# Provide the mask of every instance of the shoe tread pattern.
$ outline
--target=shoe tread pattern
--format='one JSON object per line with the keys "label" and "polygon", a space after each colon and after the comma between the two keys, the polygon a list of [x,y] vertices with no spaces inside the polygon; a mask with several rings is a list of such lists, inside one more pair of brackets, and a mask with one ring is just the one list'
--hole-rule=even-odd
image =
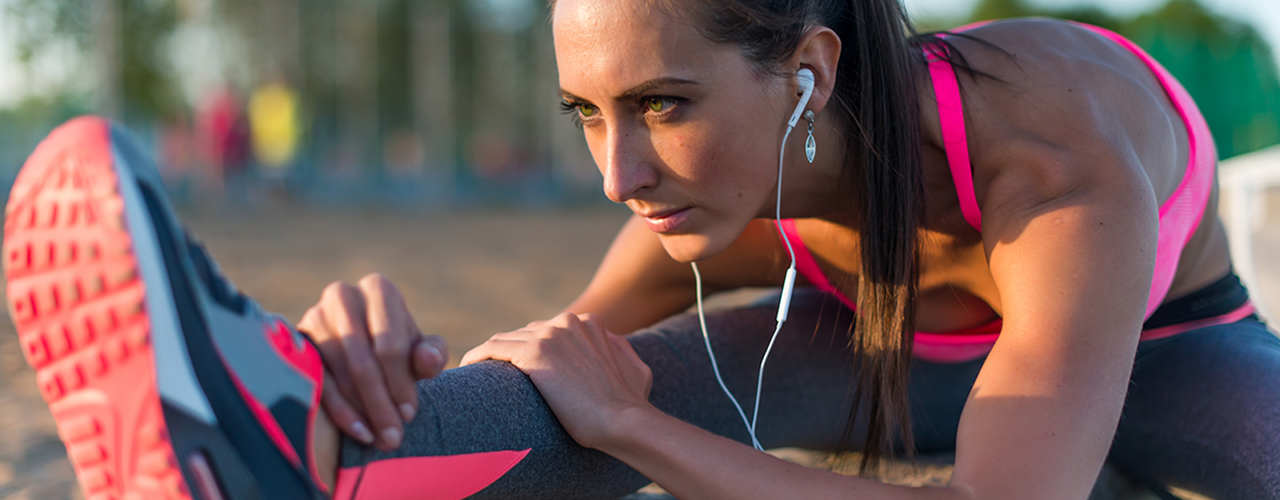
{"label": "shoe tread pattern", "polygon": [[124,217],[124,203],[113,168],[107,121],[83,117],[56,129],[34,152],[18,176],[6,208],[3,251],[10,311],[27,361],[36,371],[40,392],[49,405],[87,500],[191,500],[169,441],[157,390],[149,321],[145,310],[144,289]]}

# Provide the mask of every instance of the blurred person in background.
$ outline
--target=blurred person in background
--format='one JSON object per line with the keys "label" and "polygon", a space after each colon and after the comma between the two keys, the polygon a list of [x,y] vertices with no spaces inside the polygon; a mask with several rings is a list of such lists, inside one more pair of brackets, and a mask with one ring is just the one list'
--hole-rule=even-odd
{"label": "blurred person in background", "polygon": [[206,169],[204,188],[210,198],[216,199],[224,194],[230,180],[238,177],[246,170],[250,152],[248,123],[244,115],[244,107],[234,90],[229,87],[222,87],[207,94],[198,105],[196,115],[196,126],[202,159]]}
{"label": "blurred person in background", "polygon": [[[1107,458],[1138,479],[1226,498],[1280,498],[1280,342],[1257,317],[1232,268],[1215,206],[1215,150],[1202,116],[1181,85],[1135,45],[1098,27],[1045,19],[1010,20],[917,36],[896,0],[701,0],[696,2],[559,0],[552,17],[564,110],[580,123],[610,198],[634,211],[584,293],[559,315],[500,335],[464,355],[461,368],[443,371],[448,347],[418,330],[396,287],[379,275],[331,285],[293,329],[234,290],[167,208],[149,162],[122,132],[99,119],[84,118],[55,131],[27,163],[11,198],[5,243],[14,316],[41,381],[87,492],[155,493],[155,498],[608,498],[657,482],[679,498],[1085,498]],[[864,474],[888,456],[954,450],[955,472],[948,486],[915,488],[806,468],[756,450],[786,446],[862,452]],[[689,315],[700,293],[782,284],[798,271],[801,288],[781,302]],[[122,257],[67,273],[42,272],[63,254],[28,245],[53,239],[92,242]],[[80,189],[107,214],[88,227],[59,227],[61,189]],[[68,283],[102,284],[98,272],[110,278],[110,300],[66,310],[45,298]],[[147,467],[111,469],[99,456],[129,454]],[[63,174],[80,168],[89,185],[40,182]],[[97,328],[66,355],[81,316]],[[136,374],[128,384],[96,375],[108,365]],[[85,365],[48,363],[55,352]]]}
{"label": "blurred person in background", "polygon": [[164,120],[159,128],[158,155],[161,174],[171,191],[177,194],[176,198],[185,198],[190,195],[191,183],[200,183],[200,179],[192,179],[201,174],[198,168],[198,160],[194,153],[199,150],[196,146],[196,135],[193,130],[189,116],[184,114]]}

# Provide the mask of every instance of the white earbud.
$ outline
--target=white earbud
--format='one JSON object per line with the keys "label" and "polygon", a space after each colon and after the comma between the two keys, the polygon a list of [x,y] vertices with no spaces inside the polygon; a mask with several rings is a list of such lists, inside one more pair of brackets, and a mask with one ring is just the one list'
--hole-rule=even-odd
{"label": "white earbud", "polygon": [[797,124],[805,109],[812,95],[815,84],[815,78],[813,72],[807,68],[803,68],[798,71],[796,75],[801,92],[802,92],[800,100],[792,114],[788,122],[788,130],[792,129]]}

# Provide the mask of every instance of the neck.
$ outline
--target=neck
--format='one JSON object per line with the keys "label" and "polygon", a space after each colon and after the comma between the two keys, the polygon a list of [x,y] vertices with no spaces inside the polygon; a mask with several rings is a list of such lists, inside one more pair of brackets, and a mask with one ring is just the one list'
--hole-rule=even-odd
{"label": "neck", "polygon": [[[782,218],[837,218],[848,221],[855,206],[850,202],[852,194],[847,186],[855,171],[846,171],[845,158],[846,139],[828,112],[816,116],[813,126],[813,134],[817,148],[813,163],[805,158],[804,145],[808,135],[808,123],[801,119],[787,140],[782,190]],[[762,217],[774,218],[774,204],[770,203]]]}
{"label": "neck", "polygon": [[[852,227],[856,225],[858,214],[857,204],[852,201],[854,194],[851,183],[861,177],[861,165],[846,164],[846,146],[851,134],[842,131],[830,111],[819,115],[815,121],[813,134],[817,145],[817,153],[813,162],[809,164],[804,155],[804,143],[808,133],[807,122],[802,120],[792,132],[787,145],[786,168],[784,172],[782,214],[783,218],[817,218]],[[931,79],[925,62],[920,60],[915,83],[917,87],[922,161],[926,199],[933,199],[932,193],[939,189],[954,190],[942,143],[936,101]],[[771,202],[762,217],[774,218],[774,208]]]}

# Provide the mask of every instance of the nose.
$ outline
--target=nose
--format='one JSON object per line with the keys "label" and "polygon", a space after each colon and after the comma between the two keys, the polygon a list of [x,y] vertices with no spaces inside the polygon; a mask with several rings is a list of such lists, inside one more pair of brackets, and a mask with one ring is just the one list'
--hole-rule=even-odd
{"label": "nose", "polygon": [[617,203],[624,203],[656,185],[658,176],[651,159],[653,146],[646,141],[643,133],[634,129],[628,130],[624,127],[612,127],[607,133],[604,158],[600,165],[604,179],[603,184],[604,192],[609,199]]}

